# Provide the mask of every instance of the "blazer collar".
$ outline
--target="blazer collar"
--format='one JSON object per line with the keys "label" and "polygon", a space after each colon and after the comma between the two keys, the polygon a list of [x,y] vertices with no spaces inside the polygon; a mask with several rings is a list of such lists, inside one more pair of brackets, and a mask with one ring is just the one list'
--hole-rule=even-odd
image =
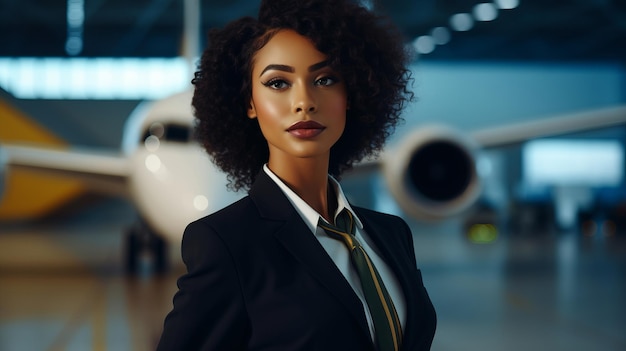
{"label": "blazer collar", "polygon": [[274,234],[276,238],[303,266],[316,279],[338,299],[349,310],[367,337],[371,337],[361,301],[318,241],[284,194],[269,176],[261,170],[249,192],[250,197],[262,217],[268,220],[285,222]]}
{"label": "blazer collar", "polygon": [[249,196],[256,206],[259,213],[263,218],[275,220],[287,220],[297,213],[287,198],[280,189],[268,175],[262,170],[257,175],[253,184],[249,192]]}

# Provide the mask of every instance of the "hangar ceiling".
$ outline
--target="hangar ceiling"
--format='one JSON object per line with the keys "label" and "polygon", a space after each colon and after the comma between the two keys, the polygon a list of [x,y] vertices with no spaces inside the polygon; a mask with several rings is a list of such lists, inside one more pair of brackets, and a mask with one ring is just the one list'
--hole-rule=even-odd
{"label": "hangar ceiling", "polygon": [[[449,43],[435,46],[432,52],[420,56],[422,60],[529,61],[609,62],[626,64],[626,0],[505,0],[493,2],[501,4],[519,3],[515,9],[496,8],[498,17],[490,21],[475,21],[473,27],[466,31],[450,30]],[[84,8],[82,32],[83,45],[79,57],[171,57],[180,55],[183,29],[183,0],[59,0],[55,1],[37,0],[0,0],[0,57],[30,56],[35,57],[66,57],[65,43],[68,37],[68,23],[67,8],[78,1]],[[376,0],[371,2],[375,10],[390,16],[404,32],[410,42],[421,36],[430,34],[435,27],[451,28],[450,19],[454,14],[465,13],[475,16],[475,6],[482,1],[461,0]],[[244,15],[256,15],[260,0],[201,0],[201,21],[203,34],[211,27],[220,27],[229,21]]]}

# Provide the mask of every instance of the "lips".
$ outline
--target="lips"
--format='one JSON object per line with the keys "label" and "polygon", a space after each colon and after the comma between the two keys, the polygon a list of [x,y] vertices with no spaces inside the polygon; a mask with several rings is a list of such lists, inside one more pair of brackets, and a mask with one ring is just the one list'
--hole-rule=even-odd
{"label": "lips", "polygon": [[295,136],[299,138],[312,138],[320,134],[325,128],[324,126],[317,122],[313,121],[301,121],[293,124],[287,130],[290,134]]}

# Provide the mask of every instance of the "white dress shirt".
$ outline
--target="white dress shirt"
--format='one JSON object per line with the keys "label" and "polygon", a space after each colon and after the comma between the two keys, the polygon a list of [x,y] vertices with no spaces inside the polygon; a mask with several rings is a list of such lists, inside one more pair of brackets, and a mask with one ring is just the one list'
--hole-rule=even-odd
{"label": "white dress shirt", "polygon": [[[329,236],[322,228],[317,226],[319,218],[324,220],[322,216],[296,194],[277,176],[265,164],[263,169],[270,178],[278,185],[328,254],[346,279],[362,302],[372,338],[374,340],[374,327],[371,315],[365,299],[358,274],[350,261],[349,253],[344,243]],[[329,182],[334,188],[338,204],[334,218],[345,208],[351,211],[355,218],[356,228],[355,236],[361,244],[378,271],[395,306],[401,325],[404,331],[406,319],[406,304],[403,292],[393,272],[380,256],[376,247],[364,230],[361,222],[350,206],[338,182],[329,175]]]}

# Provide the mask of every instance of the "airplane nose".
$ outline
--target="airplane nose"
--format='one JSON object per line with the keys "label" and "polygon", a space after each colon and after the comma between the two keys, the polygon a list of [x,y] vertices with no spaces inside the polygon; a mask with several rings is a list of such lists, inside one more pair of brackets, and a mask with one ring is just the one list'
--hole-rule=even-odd
{"label": "airplane nose", "polygon": [[226,175],[220,172],[210,161],[203,150],[195,143],[180,144],[174,143],[163,143],[154,154],[145,148],[138,148],[132,156],[133,174],[130,180],[130,190],[140,211],[154,230],[170,242],[178,243],[185,228],[188,223],[215,211],[240,198],[241,194],[228,191]]}

